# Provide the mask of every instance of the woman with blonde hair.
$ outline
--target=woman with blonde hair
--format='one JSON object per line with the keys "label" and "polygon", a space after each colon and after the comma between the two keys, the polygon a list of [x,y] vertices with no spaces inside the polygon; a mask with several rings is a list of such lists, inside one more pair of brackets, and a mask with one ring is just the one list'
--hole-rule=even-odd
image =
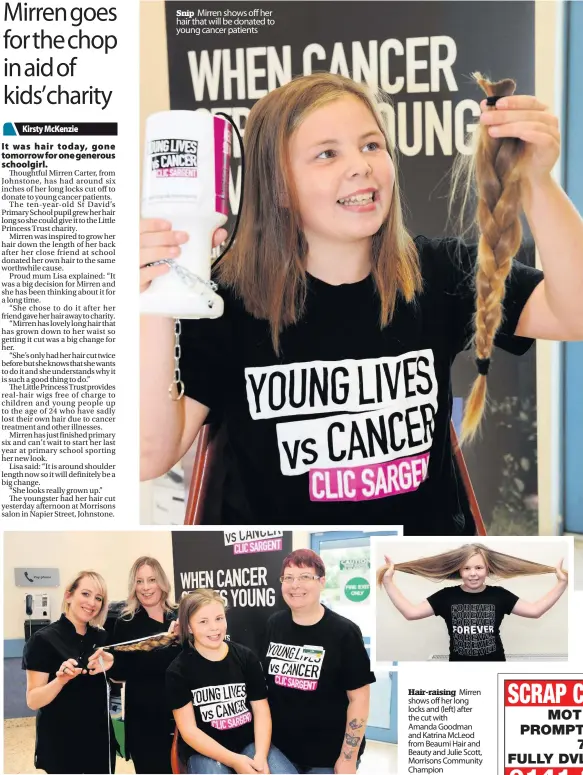
{"label": "woman with blonde hair", "polygon": [[[164,699],[164,678],[167,667],[176,656],[179,649],[175,644],[167,648],[150,652],[136,651],[118,651],[112,677],[116,680],[125,681],[125,749],[126,759],[132,759],[136,773],[171,773],[170,754],[174,725],[171,713],[166,709]],[[157,559],[147,556],[141,556],[133,564],[129,574],[128,593],[126,604],[115,624],[111,643],[125,642],[164,632],[173,633],[176,627],[177,607],[171,599],[171,586],[166,573]]]}
{"label": "woman with blonde hair", "polygon": [[[505,615],[513,614],[529,618],[539,618],[555,605],[567,588],[568,577],[562,566],[562,559],[555,568],[495,551],[475,542],[451,551],[409,562],[394,564],[385,556],[386,564],[379,569],[377,575],[378,584],[383,586],[390,600],[401,614],[408,620],[417,620],[436,615],[445,619],[450,639],[450,661],[506,661],[500,634],[500,625]],[[486,580],[491,576],[505,578],[556,573],[557,583],[549,592],[536,602],[525,601],[503,587],[487,584]],[[412,604],[398,588],[393,579],[396,570],[438,581],[460,579],[461,585],[445,587],[418,604]]]}
{"label": "woman with blonde hair", "polygon": [[[533,96],[513,95],[513,82],[492,83],[476,75],[487,96],[475,134],[480,243],[471,247],[456,239],[411,238],[404,224],[395,149],[372,95],[365,87],[341,75],[318,73],[300,77],[268,93],[252,107],[245,128],[245,181],[237,240],[214,273],[226,307],[222,319],[182,321],[180,370],[175,371],[176,331],[172,320],[154,316],[142,317],[142,478],[149,479],[166,472],[189,449],[210,410],[224,421],[231,451],[222,510],[223,524],[299,524],[403,524],[405,534],[431,535],[468,533],[457,488],[450,433],[452,404],[451,369],[455,356],[475,340],[478,377],[465,411],[464,436],[474,435],[484,407],[486,378],[493,344],[517,355],[528,351],[533,338],[582,339],[583,221],[551,175],[561,147],[556,118]],[[189,236],[166,221],[150,219],[141,223],[141,289],[172,266]],[[534,235],[546,274],[511,260],[520,243],[520,210],[523,208]],[[215,245],[225,239],[225,230],[216,231]]]}
{"label": "woman with blonde hair", "polygon": [[[113,665],[113,656],[99,648],[106,644],[107,636],[103,626],[107,613],[107,590],[103,576],[87,569],[78,573],[65,589],[60,619],[34,633],[25,645],[22,666],[26,671],[27,686],[26,699],[29,709],[37,711],[36,730],[35,767],[49,773],[106,773],[115,771],[116,744],[109,713],[107,679],[104,674]],[[87,735],[91,735],[91,747],[87,747]]]}
{"label": "woman with blonde hair", "polygon": [[184,596],[179,607],[179,632],[183,650],[169,667],[166,676],[166,694],[180,734],[180,755],[188,764],[188,773],[292,773],[297,772],[283,754],[271,745],[272,726],[265,681],[259,660],[251,649],[227,639],[226,602],[218,592],[208,589],[198,589]]}

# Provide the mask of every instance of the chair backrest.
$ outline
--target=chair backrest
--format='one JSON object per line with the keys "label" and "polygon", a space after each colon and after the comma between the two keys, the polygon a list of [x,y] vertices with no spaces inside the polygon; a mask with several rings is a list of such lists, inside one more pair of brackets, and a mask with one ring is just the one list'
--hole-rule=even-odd
{"label": "chair backrest", "polygon": [[182,761],[179,755],[178,743],[179,739],[179,733],[177,728],[175,728],[171,750],[171,765],[172,773],[179,775],[187,772],[186,764]]}
{"label": "chair backrest", "polygon": [[[198,436],[198,443],[194,461],[192,478],[186,507],[184,523],[188,525],[200,524],[207,519],[208,514],[216,511],[211,504],[207,502],[207,497],[212,491],[211,484],[221,468],[224,441],[216,425],[206,424],[201,429]],[[451,441],[455,459],[462,483],[466,494],[477,535],[483,536],[487,535],[485,527],[453,423],[450,423],[450,430]]]}

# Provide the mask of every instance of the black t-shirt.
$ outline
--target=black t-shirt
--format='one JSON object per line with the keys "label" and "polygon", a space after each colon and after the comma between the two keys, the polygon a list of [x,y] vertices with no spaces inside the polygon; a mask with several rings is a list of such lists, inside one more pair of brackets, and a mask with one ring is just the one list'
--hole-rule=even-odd
{"label": "black t-shirt", "polygon": [[[180,654],[180,646],[178,644],[146,652],[114,652],[115,661],[109,675],[112,679],[125,681],[125,747],[126,759],[138,748],[149,749],[154,745],[153,734],[157,736],[163,734],[170,738],[174,730],[174,720],[165,703],[165,674],[169,664]],[[171,622],[177,618],[176,612],[165,612],[164,622],[160,622],[150,617],[143,608],[139,608],[132,619],[118,618],[115,623],[110,643],[117,643],[149,636],[167,631]]]}
{"label": "black t-shirt", "polygon": [[[55,699],[37,711],[35,767],[51,773],[109,773],[108,752],[108,739],[113,762],[115,758],[115,738],[110,721],[107,693],[106,680],[102,673],[92,676],[87,673],[78,676],[65,684]],[[72,658],[78,661],[89,656],[100,646],[106,643],[107,635],[105,631],[88,625],[86,635],[78,635],[72,622],[63,614],[59,620],[36,632],[25,645],[22,662],[22,669],[49,674],[49,683],[54,679],[59,668],[65,660]],[[88,734],[91,740],[90,753],[87,748]]]}
{"label": "black t-shirt", "polygon": [[[473,334],[475,249],[455,240],[430,240],[421,236],[416,239],[425,290],[410,304],[399,298],[392,323],[383,329],[379,327],[380,303],[371,275],[359,282],[334,287],[309,275],[306,309],[300,321],[282,331],[280,356],[274,354],[268,321],[255,319],[229,289],[219,289],[225,301],[225,314],[218,320],[183,321],[181,372],[186,394],[211,409],[213,418],[223,420],[228,434],[227,469],[221,518],[224,524],[403,524],[406,535],[451,535],[465,532],[449,433],[452,401],[450,368],[457,354],[466,347]],[[516,261],[506,285],[503,323],[496,339],[496,345],[516,355],[526,352],[533,340],[513,335],[523,307],[543,274]]]}
{"label": "black t-shirt", "polygon": [[[272,741],[293,763],[305,768],[332,767],[340,755],[347,721],[348,692],[376,682],[370,667],[370,662],[359,627],[344,617],[326,608],[322,619],[314,625],[304,626],[295,623],[289,610],[277,612],[270,617],[267,624],[264,666],[273,725]],[[363,734],[359,755],[365,750]]]}
{"label": "black t-shirt", "polygon": [[[208,660],[191,647],[185,647],[180,655],[172,662],[166,673],[166,693],[168,706],[174,710],[193,703],[197,727],[229,750],[238,753],[255,740],[250,702],[268,698],[260,661],[251,650],[240,644],[228,642],[229,649],[225,659],[216,662]],[[181,753],[185,760],[195,752],[181,740]]]}
{"label": "black t-shirt", "polygon": [[450,661],[505,661],[505,654],[500,635],[500,626],[504,616],[511,613],[519,597],[502,587],[488,585],[482,592],[466,592],[459,586],[444,588],[427,598],[436,615],[444,618],[450,637]]}

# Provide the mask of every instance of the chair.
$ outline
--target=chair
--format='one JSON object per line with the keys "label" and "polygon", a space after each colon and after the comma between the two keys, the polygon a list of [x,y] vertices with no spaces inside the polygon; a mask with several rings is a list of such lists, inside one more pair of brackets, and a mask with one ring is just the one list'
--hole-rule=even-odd
{"label": "chair", "polygon": [[[192,478],[186,507],[184,525],[196,525],[216,521],[217,511],[217,499],[213,490],[217,479],[222,480],[222,452],[226,438],[217,425],[205,424],[199,433],[197,447],[194,460]],[[470,515],[473,520],[476,534],[482,536],[488,535],[486,530],[454,427],[452,422],[450,428],[451,442],[458,474],[468,500]]]}
{"label": "chair", "polygon": [[177,728],[175,728],[171,750],[171,765],[172,773],[179,775],[187,772],[186,764],[179,756],[178,742],[180,736]]}

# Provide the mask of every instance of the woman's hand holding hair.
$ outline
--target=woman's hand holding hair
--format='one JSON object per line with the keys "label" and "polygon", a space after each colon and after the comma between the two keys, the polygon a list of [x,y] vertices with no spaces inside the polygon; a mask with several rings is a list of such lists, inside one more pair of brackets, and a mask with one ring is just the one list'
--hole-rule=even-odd
{"label": "woman's hand holding hair", "polygon": [[[171,222],[161,219],[150,219],[141,219],[140,226],[140,292],[145,291],[156,277],[166,274],[171,269],[166,263],[155,266],[145,266],[152,263],[166,259],[171,260],[178,259],[181,252],[180,246],[188,242],[189,236],[186,232],[172,230]],[[227,234],[226,229],[218,228],[213,235],[213,247],[216,247],[226,240]]]}
{"label": "woman's hand holding hair", "polygon": [[87,671],[77,666],[77,660],[71,658],[63,662],[56,673],[56,678],[60,684],[64,686],[79,675]]}
{"label": "woman's hand holding hair", "polygon": [[101,647],[89,657],[87,665],[88,671],[90,675],[95,675],[108,670],[113,666],[114,661],[114,657],[112,653],[104,651]]}

